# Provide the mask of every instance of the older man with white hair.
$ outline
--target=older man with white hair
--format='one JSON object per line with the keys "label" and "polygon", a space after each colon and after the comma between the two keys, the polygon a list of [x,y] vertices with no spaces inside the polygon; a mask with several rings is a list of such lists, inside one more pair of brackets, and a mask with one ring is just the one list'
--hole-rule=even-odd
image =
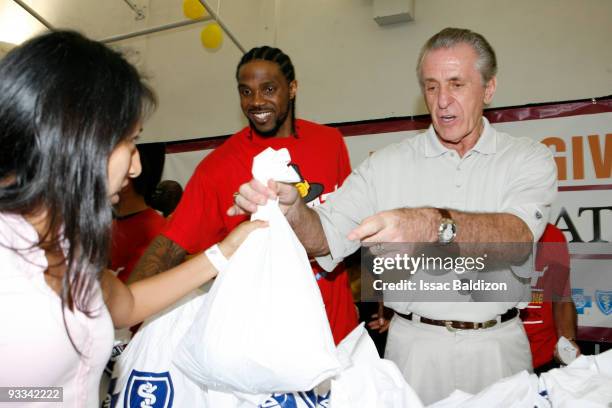
{"label": "older man with white hair", "polygon": [[[556,196],[556,171],[551,152],[544,146],[528,138],[518,138],[495,130],[483,116],[484,106],[491,102],[497,86],[495,51],[483,36],[466,29],[446,28],[428,40],[418,57],[417,76],[433,123],[427,131],[376,152],[351,174],[340,189],[329,197],[325,204],[314,210],[307,207],[292,186],[271,182],[265,186],[253,180],[241,186],[230,213],[252,212],[269,197],[279,197],[287,218],[306,249],[326,269],[330,269],[365,243],[434,243],[458,246],[461,254],[470,253],[477,244],[481,253],[497,253],[497,261],[507,265],[497,272],[509,282],[520,282],[524,277],[511,266],[521,264],[527,252],[500,249],[500,244],[522,243],[528,248],[539,239],[547,222],[550,206]],[[422,301],[407,299],[384,302],[396,312],[391,322],[385,357],[395,362],[426,404],[443,398],[457,388],[473,394],[499,379],[532,367],[529,344],[518,316],[519,299],[493,298],[486,302]]]}

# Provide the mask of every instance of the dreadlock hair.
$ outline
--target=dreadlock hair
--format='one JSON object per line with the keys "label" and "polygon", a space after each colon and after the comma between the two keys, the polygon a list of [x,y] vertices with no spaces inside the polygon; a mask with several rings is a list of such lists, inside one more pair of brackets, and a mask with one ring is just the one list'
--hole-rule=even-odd
{"label": "dreadlock hair", "polygon": [[[239,80],[239,71],[242,66],[254,60],[262,60],[276,63],[289,84],[295,80],[295,70],[290,58],[290,57],[278,48],[267,46],[253,48],[243,55],[236,69],[236,80]],[[296,96],[291,101],[291,125],[292,133],[297,137],[295,126],[295,111]]]}

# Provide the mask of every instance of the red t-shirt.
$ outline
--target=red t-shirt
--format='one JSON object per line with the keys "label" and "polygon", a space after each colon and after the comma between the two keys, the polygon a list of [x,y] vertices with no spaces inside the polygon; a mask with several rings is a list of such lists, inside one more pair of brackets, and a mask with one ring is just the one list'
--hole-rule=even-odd
{"label": "red t-shirt", "polygon": [[[306,200],[313,207],[324,201],[327,194],[336,190],[350,173],[350,164],[347,150],[342,137],[338,130],[303,120],[296,120],[297,137],[265,138],[246,127],[231,137],[201,161],[188,183],[181,200],[163,234],[191,253],[201,252],[221,240],[238,224],[248,219],[247,216],[227,216],[226,211],[233,203],[233,193],[237,191],[240,185],[252,179],[251,169],[253,157],[268,147],[276,149],[287,148],[294,164],[298,166],[299,172],[310,187]],[[335,342],[339,343],[358,323],[346,272],[341,264],[335,271],[318,280],[323,299]],[[316,263],[312,262],[314,274],[323,271]]]}
{"label": "red t-shirt", "polygon": [[563,232],[553,225],[548,224],[539,242],[536,257],[535,268],[540,277],[532,288],[532,302],[520,313],[529,339],[532,355],[534,368],[550,362],[553,358],[555,346],[558,341],[553,313],[552,301],[561,301],[565,298],[569,298],[570,294],[569,269],[570,261],[567,243]]}
{"label": "red t-shirt", "polygon": [[110,268],[115,271],[119,271],[118,278],[124,282],[127,281],[135,265],[154,238],[161,233],[165,225],[166,221],[161,215],[151,208],[149,208],[138,213],[114,220],[113,222],[112,239],[111,262]]}

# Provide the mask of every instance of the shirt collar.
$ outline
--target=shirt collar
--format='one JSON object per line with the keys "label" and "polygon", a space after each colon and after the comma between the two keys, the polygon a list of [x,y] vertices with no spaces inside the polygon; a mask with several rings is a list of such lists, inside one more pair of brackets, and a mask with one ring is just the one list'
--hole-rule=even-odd
{"label": "shirt collar", "polygon": [[[266,137],[259,134],[256,129],[249,124],[245,129],[247,130],[246,136],[249,140],[253,140],[264,141],[272,139],[280,139],[275,137]],[[296,119],[294,125],[295,129],[295,133],[293,133],[286,138],[295,139],[299,138],[299,134],[300,124],[298,119]]]}
{"label": "shirt collar", "polygon": [[[483,117],[483,131],[479,139],[476,144],[471,150],[484,154],[494,154],[496,151],[496,146],[495,133],[493,128],[485,117]],[[441,143],[436,134],[432,123],[425,134],[425,150],[424,148],[425,157],[435,157],[440,156],[451,150],[446,147]]]}
{"label": "shirt collar", "polygon": [[496,154],[496,137],[494,128],[490,124],[488,120],[484,116],[482,119],[484,125],[482,134],[475,146],[470,150],[476,151],[482,154]]}

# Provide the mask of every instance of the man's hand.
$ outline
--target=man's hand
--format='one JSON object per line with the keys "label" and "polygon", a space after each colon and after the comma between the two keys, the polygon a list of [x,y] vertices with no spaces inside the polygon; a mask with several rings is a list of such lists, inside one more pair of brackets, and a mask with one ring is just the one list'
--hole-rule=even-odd
{"label": "man's hand", "polygon": [[383,303],[379,302],[378,312],[371,315],[372,320],[366,324],[370,330],[377,330],[379,334],[387,331],[390,325],[391,319],[394,313],[391,309],[384,307]]}
{"label": "man's hand", "polygon": [[241,185],[237,193],[234,198],[234,205],[227,210],[228,215],[233,216],[243,214],[250,214],[256,212],[258,205],[265,205],[269,199],[279,199],[280,209],[286,215],[291,207],[295,206],[300,198],[297,189],[292,185],[269,180],[267,187],[257,180],[253,179],[249,182]]}
{"label": "man's hand", "polygon": [[[555,361],[562,364],[568,364],[568,362],[564,362],[561,358],[559,354],[558,348],[556,345],[555,347],[553,356]],[[568,340],[576,350],[576,358],[580,356],[581,355],[581,351],[579,346],[576,342],[575,340],[571,339],[568,338]]]}
{"label": "man's hand", "polygon": [[269,199],[279,199],[279,207],[309,255],[314,256],[321,256],[329,253],[329,249],[320,220],[316,212],[307,206],[300,196],[295,186],[270,180],[266,186],[254,179],[242,185],[234,198],[234,204],[226,211],[229,216],[244,214],[250,214],[256,212],[258,205],[265,205]]}
{"label": "man's hand", "polygon": [[347,235],[348,239],[353,240],[359,240],[363,242],[403,242],[407,243],[428,242],[433,242],[437,241],[437,229],[440,217],[438,213],[435,209],[427,208],[418,208],[412,209],[404,208],[380,212],[363,220],[361,224]]}

